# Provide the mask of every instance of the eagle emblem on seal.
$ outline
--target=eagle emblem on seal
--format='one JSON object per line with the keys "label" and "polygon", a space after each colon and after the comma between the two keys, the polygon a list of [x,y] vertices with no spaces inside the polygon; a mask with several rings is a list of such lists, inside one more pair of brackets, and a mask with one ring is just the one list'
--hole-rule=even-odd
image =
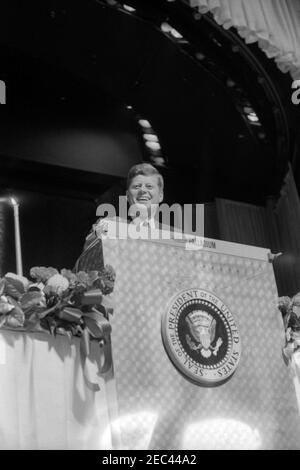
{"label": "eagle emblem on seal", "polygon": [[192,350],[198,351],[204,358],[208,358],[212,355],[217,356],[219,349],[223,342],[222,338],[220,337],[215,340],[216,328],[216,321],[211,314],[203,310],[194,310],[187,315],[185,319],[190,333],[186,335],[186,340],[189,347]]}

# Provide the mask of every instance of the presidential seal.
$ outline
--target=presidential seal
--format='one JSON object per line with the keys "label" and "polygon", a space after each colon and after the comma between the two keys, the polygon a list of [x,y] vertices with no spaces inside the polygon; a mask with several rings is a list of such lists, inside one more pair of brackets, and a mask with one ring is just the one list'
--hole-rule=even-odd
{"label": "presidential seal", "polygon": [[227,306],[214,294],[205,290],[195,288],[182,291],[172,298],[162,319],[162,337],[164,346],[169,357],[176,368],[187,378],[200,385],[209,386],[214,386],[222,384],[230,378],[237,368],[241,353],[241,341],[236,323]]}

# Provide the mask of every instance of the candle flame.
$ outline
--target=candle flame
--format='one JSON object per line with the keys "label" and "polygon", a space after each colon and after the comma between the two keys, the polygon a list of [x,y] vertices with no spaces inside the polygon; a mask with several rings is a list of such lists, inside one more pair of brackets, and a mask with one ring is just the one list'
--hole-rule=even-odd
{"label": "candle flame", "polygon": [[10,200],[13,206],[19,205],[18,204],[18,203],[16,199],[12,197],[11,196]]}

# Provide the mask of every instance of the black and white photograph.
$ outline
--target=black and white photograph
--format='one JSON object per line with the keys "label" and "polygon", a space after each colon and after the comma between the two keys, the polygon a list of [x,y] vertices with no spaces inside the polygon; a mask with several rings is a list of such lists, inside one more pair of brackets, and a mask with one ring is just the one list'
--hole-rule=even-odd
{"label": "black and white photograph", "polygon": [[105,465],[200,464],[200,451],[241,450],[300,450],[300,0],[2,0],[0,13],[0,450],[37,451],[96,451],[97,463]]}

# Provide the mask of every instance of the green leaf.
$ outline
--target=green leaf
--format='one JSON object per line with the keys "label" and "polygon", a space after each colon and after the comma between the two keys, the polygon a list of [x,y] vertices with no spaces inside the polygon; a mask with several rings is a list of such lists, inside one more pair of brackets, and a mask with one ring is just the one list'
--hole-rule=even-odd
{"label": "green leaf", "polygon": [[46,309],[40,306],[32,306],[32,307],[24,311],[25,317],[27,320],[31,320],[34,318],[40,319],[40,316],[42,313]]}
{"label": "green leaf", "polygon": [[56,334],[55,330],[56,328],[57,323],[55,319],[54,318],[50,316],[43,317],[40,323],[41,327],[47,330],[50,334],[55,336]]}
{"label": "green leaf", "polygon": [[0,328],[5,324],[6,320],[6,315],[2,315],[0,318]]}
{"label": "green leaf", "polygon": [[31,317],[25,319],[24,323],[24,327],[29,330],[34,329],[39,325],[39,318],[38,316],[33,314],[33,315],[29,316]]}
{"label": "green leaf", "polygon": [[0,281],[0,296],[4,294],[3,293],[5,288],[5,280],[3,277]]}
{"label": "green leaf", "polygon": [[61,302],[58,302],[58,303],[54,305],[54,306],[50,308],[45,310],[44,308],[39,314],[39,318],[42,319],[46,317],[50,313],[54,312],[61,304]]}
{"label": "green leaf", "polygon": [[17,300],[19,300],[21,297],[25,292],[23,284],[19,281],[11,278],[6,277],[8,278],[5,278],[5,288],[4,290],[5,294],[10,296]]}
{"label": "green leaf", "polygon": [[16,327],[12,325],[14,325],[23,326],[25,318],[24,312],[21,308],[19,303],[14,299],[9,297],[10,304],[11,303],[14,307],[14,309],[9,313],[8,318],[9,316],[9,322],[12,324],[7,326],[9,326]]}
{"label": "green leaf", "polygon": [[112,297],[104,296],[102,298],[102,305],[105,309],[107,313],[112,314],[113,314],[114,309],[115,307],[115,303],[113,298]]}
{"label": "green leaf", "polygon": [[98,273],[98,271],[94,271],[96,270],[92,271],[88,271],[88,282],[88,286],[92,287],[95,281],[99,278]]}
{"label": "green leaf", "polygon": [[72,335],[71,331],[67,328],[60,326],[56,328],[56,333],[58,334],[62,334],[68,337],[70,342],[72,341]]}
{"label": "green leaf", "polygon": [[7,302],[4,302],[0,301],[0,314],[6,314],[10,312],[14,307],[13,305]]}
{"label": "green leaf", "polygon": [[20,316],[19,313],[14,311],[15,309],[8,315],[7,314],[5,325],[12,328],[18,328],[23,327],[24,323],[24,314]]}
{"label": "green leaf", "polygon": [[76,325],[72,324],[70,327],[71,331],[73,336],[77,336],[81,334],[82,333],[82,329],[81,329],[80,325]]}
{"label": "green leaf", "polygon": [[41,316],[44,314],[45,308],[40,306],[33,306],[33,307],[25,312],[26,324],[31,324],[36,325],[41,320]]}
{"label": "green leaf", "polygon": [[46,317],[40,321],[40,324],[41,328],[42,328],[48,332],[51,333],[50,328],[49,318],[47,317]]}
{"label": "green leaf", "polygon": [[85,324],[92,337],[99,339],[103,338],[104,336],[102,327],[94,321],[94,320],[87,317],[84,318]]}
{"label": "green leaf", "polygon": [[58,274],[58,270],[54,268],[50,267],[32,267],[30,270],[30,275],[32,278],[37,280],[37,282],[41,282],[39,281],[45,282],[52,276],[56,274]]}
{"label": "green leaf", "polygon": [[20,300],[21,307],[25,313],[26,315],[26,311],[30,309],[34,306],[36,306],[40,304],[40,303],[43,299],[44,298],[42,292],[35,291],[32,291],[25,293]]}

